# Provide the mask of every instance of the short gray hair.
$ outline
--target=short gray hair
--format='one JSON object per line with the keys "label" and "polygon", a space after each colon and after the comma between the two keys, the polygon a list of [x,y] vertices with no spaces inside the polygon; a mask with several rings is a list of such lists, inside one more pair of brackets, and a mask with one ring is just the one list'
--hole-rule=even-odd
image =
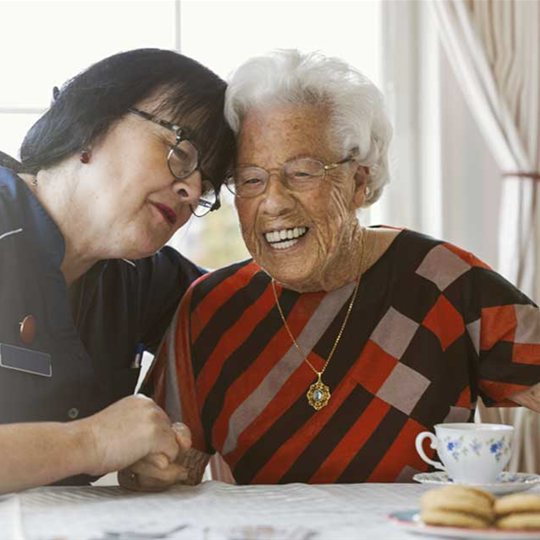
{"label": "short gray hair", "polygon": [[329,107],[333,125],[332,129],[336,144],[336,150],[349,152],[357,148],[359,152],[359,163],[370,168],[367,187],[368,191],[364,206],[368,206],[378,200],[385,185],[389,182],[388,149],[392,134],[392,128],[387,115],[382,94],[371,81],[354,68],[338,58],[327,57],[319,52],[305,54],[298,51],[285,49],[275,51],[267,55],[252,58],[240,66],[230,78],[225,101],[225,118],[234,132],[239,133],[244,115],[250,110],[268,106],[295,105],[303,106],[318,105]]}

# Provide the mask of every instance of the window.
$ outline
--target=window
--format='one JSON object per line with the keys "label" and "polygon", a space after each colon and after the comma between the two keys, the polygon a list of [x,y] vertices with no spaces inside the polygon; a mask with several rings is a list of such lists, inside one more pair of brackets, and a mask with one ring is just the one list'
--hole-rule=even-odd
{"label": "window", "polygon": [[3,26],[0,35],[0,49],[2,53],[2,87],[0,91],[0,150],[16,157],[24,135],[29,128],[47,108],[52,98],[53,86],[60,86],[68,79],[94,62],[117,52],[142,47],[176,48],[176,4],[173,0],[161,1],[83,1],[69,2],[52,0],[38,1],[2,1],[0,3],[0,20]]}
{"label": "window", "polygon": [[[202,62],[223,77],[227,77],[235,67],[251,56],[277,48],[295,48],[305,51],[316,50],[342,58],[353,64],[376,83],[380,84],[380,0],[344,1],[273,0],[241,1],[230,0],[88,1],[69,2],[52,0],[30,1],[0,1],[2,66],[3,84],[0,93],[0,150],[16,157],[24,135],[29,128],[46,109],[51,99],[53,87],[62,85],[67,79],[96,61],[119,51],[142,47],[155,47],[175,49]],[[170,242],[194,261],[209,268],[215,268],[249,256],[240,235],[231,196],[223,189],[224,204],[222,209],[201,219],[193,218]]]}

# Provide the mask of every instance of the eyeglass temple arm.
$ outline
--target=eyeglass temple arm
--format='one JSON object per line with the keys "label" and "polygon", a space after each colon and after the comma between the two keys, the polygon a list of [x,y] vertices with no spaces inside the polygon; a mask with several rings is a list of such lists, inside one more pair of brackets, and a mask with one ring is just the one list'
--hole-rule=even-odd
{"label": "eyeglass temple arm", "polygon": [[356,159],[356,155],[349,155],[349,156],[340,161],[333,164],[325,165],[324,164],[324,168],[326,171],[335,169],[337,167],[342,164],[353,161]]}
{"label": "eyeglass temple arm", "polygon": [[176,136],[179,137],[182,130],[180,126],[171,123],[165,120],[160,119],[155,116],[151,114],[136,108],[131,107],[127,110],[143,118],[161,126],[171,131],[175,132]]}
{"label": "eyeglass temple arm", "polygon": [[198,202],[198,205],[202,206],[206,208],[210,208],[210,211],[214,211],[219,209],[221,205],[221,203],[220,198],[218,193],[216,193],[216,199],[214,203],[212,203],[208,201],[201,197]]}

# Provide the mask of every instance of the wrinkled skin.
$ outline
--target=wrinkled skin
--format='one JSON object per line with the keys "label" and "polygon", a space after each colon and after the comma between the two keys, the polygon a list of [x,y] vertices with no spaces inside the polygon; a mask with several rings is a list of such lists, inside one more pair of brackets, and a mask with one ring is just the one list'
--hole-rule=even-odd
{"label": "wrinkled skin", "polygon": [[[301,292],[333,290],[356,279],[360,271],[362,230],[356,217],[356,209],[364,203],[367,169],[354,161],[327,172],[325,180],[311,191],[295,192],[288,190],[281,180],[279,170],[282,164],[295,157],[314,157],[328,164],[337,162],[348,156],[333,150],[327,109],[313,106],[287,106],[246,113],[239,138],[238,165],[254,165],[262,167],[273,173],[264,193],[254,198],[235,200],[244,240],[255,261],[278,282],[287,288]],[[273,248],[265,238],[265,233],[292,227],[308,227],[308,232],[294,246],[281,250]]]}
{"label": "wrinkled skin", "polygon": [[[328,111],[322,108],[290,106],[246,113],[239,138],[238,165],[253,165],[262,167],[273,173],[265,193],[253,199],[235,199],[244,240],[255,261],[271,276],[284,287],[300,292],[319,291],[331,291],[352,281],[378,260],[398,234],[395,230],[371,230],[362,232],[354,211],[364,203],[367,169],[354,162],[331,170],[318,188],[307,192],[295,193],[287,190],[279,176],[279,168],[285,162],[295,157],[313,156],[327,163],[335,163],[347,156],[333,152],[328,120]],[[276,250],[266,241],[264,233],[280,229],[306,226],[310,230],[298,243],[288,249]],[[540,413],[540,383],[511,396],[511,401]],[[362,257],[361,235],[366,234],[365,253]]]}

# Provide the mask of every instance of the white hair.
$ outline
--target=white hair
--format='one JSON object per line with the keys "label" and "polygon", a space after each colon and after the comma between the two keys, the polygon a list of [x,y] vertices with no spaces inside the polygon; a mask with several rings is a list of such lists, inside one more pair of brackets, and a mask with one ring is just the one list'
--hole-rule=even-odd
{"label": "white hair", "polygon": [[392,128],[387,115],[382,94],[371,81],[354,68],[338,58],[327,57],[318,52],[305,54],[295,50],[277,50],[265,56],[254,57],[239,67],[230,78],[225,101],[225,117],[233,131],[238,135],[243,118],[248,111],[271,106],[291,105],[306,106],[324,106],[329,108],[332,124],[331,128],[336,150],[348,153],[358,148],[358,162],[370,169],[367,184],[367,194],[364,206],[368,206],[378,200],[385,185],[389,182],[388,149],[392,134]]}

